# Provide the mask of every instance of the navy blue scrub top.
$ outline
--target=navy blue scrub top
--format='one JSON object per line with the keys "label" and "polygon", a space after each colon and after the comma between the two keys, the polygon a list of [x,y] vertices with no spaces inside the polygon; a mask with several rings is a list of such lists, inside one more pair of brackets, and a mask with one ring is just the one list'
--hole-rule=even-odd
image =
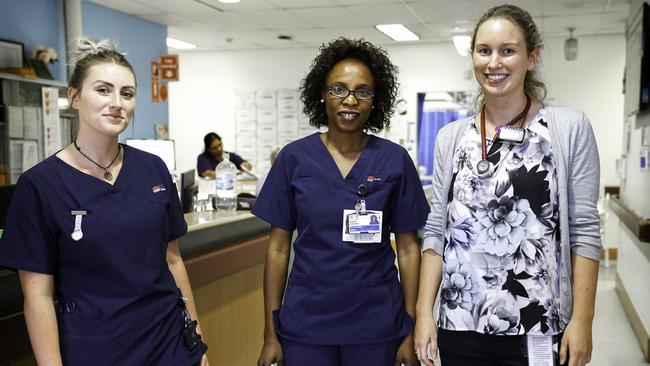
{"label": "navy blue scrub top", "polygon": [[[197,174],[201,174],[203,171],[210,170],[215,170],[219,162],[215,159],[213,155],[208,152],[204,152],[197,156]],[[241,165],[245,160],[240,156],[234,153],[230,152],[223,152],[229,154],[229,160],[235,165],[238,170],[242,170]]]}
{"label": "navy blue scrub top", "polygon": [[[63,362],[66,366],[87,365],[192,365],[197,363],[207,348],[203,343],[192,352],[186,347],[182,334],[184,324],[179,300],[180,294],[166,261],[168,242],[182,236],[187,230],[175,186],[163,161],[158,157],[122,144],[124,151],[123,166],[113,186],[92,176],[83,173],[53,155],[23,174],[18,181],[9,211],[3,236],[0,240],[0,265],[15,269],[54,275],[55,294],[58,299],[57,316]],[[71,210],[85,210],[81,225],[84,238],[75,242],[71,237],[76,222]]]}
{"label": "navy blue scrub top", "polygon": [[[288,145],[281,151],[270,172],[252,211],[257,216],[274,226],[290,231],[297,229],[298,235],[293,245],[295,257],[280,311],[274,313],[277,334],[288,339],[307,344],[364,344],[385,342],[401,338],[413,328],[413,321],[404,310],[402,287],[398,281],[395,254],[390,244],[390,232],[399,233],[415,231],[424,225],[429,209],[419,178],[413,163],[405,149],[387,140],[371,136],[357,161],[344,180],[334,160],[321,139],[318,132]],[[352,209],[360,197],[357,192],[360,184],[367,184],[366,210],[383,210],[382,237],[381,243],[360,243],[342,242],[343,209]]]}

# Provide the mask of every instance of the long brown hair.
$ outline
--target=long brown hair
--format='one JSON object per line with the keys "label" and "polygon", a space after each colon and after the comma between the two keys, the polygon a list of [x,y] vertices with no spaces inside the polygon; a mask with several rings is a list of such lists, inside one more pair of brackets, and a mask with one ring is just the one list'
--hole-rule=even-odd
{"label": "long brown hair", "polygon": [[[473,53],[474,51],[477,30],[482,24],[488,20],[496,18],[502,18],[510,21],[521,29],[525,39],[528,55],[536,48],[543,49],[543,41],[537,27],[529,13],[521,8],[514,5],[504,4],[492,8],[485,12],[476,25],[472,36],[471,49]],[[524,92],[534,100],[542,102],[547,93],[546,85],[540,80],[539,74],[537,67],[532,70],[527,71],[524,81]],[[480,89],[477,96],[477,106],[481,105],[484,97],[482,88]]]}

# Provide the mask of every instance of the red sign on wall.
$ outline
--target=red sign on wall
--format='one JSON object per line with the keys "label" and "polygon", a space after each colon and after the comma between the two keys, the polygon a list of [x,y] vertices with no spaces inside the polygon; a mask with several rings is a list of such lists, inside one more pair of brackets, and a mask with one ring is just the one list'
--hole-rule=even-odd
{"label": "red sign on wall", "polygon": [[170,81],[179,81],[178,64],[178,55],[160,55],[160,74],[161,80]]}

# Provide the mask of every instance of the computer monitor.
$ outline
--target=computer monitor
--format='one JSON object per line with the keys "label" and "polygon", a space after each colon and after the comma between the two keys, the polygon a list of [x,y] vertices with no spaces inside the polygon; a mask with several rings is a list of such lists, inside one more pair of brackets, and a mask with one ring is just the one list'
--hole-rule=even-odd
{"label": "computer monitor", "polygon": [[175,158],[175,147],[174,140],[163,140],[141,139],[127,139],[126,142],[127,145],[150,153],[159,156],[166,164],[170,172],[172,172],[176,169]]}
{"label": "computer monitor", "polygon": [[190,170],[186,171],[181,174],[181,193],[180,195],[182,208],[184,213],[194,212],[194,198],[198,192],[198,186],[195,182],[195,169]]}

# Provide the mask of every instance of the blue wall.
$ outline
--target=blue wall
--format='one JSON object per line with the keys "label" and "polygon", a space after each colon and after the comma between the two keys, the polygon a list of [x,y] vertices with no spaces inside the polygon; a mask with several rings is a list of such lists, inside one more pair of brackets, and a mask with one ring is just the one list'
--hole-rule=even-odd
{"label": "blue wall", "polygon": [[166,26],[144,20],[140,18],[112,10],[96,4],[85,1],[82,4],[83,31],[85,35],[92,38],[110,38],[117,42],[119,51],[126,53],[126,57],[135,69],[137,80],[137,105],[135,113],[134,123],[121,135],[121,139],[128,138],[155,138],[153,124],[158,123],[168,123],[168,103],[151,103],[151,94],[150,62],[159,58],[159,54],[167,54],[166,42],[167,32]]}
{"label": "blue wall", "polygon": [[15,41],[24,44],[26,57],[36,45],[54,48],[59,56],[59,61],[55,64],[50,64],[49,68],[56,80],[66,80],[66,61],[63,4],[63,0],[0,0],[0,39]]}
{"label": "blue wall", "polygon": [[[127,53],[127,58],[135,68],[138,86],[137,101],[134,123],[122,134],[121,139],[130,138],[151,138],[155,137],[153,124],[168,122],[168,103],[151,103],[150,61],[158,59],[159,55],[167,53],[166,42],[167,30],[166,26],[151,22],[97,5],[83,0],[82,5],[82,20],[84,34],[92,38],[110,38],[117,42],[119,51]],[[59,62],[49,66],[55,79],[63,81],[67,80],[66,67],[65,28],[63,10],[63,0],[0,0],[0,38],[24,43],[26,54],[35,46],[40,45],[54,48],[59,56]]]}

